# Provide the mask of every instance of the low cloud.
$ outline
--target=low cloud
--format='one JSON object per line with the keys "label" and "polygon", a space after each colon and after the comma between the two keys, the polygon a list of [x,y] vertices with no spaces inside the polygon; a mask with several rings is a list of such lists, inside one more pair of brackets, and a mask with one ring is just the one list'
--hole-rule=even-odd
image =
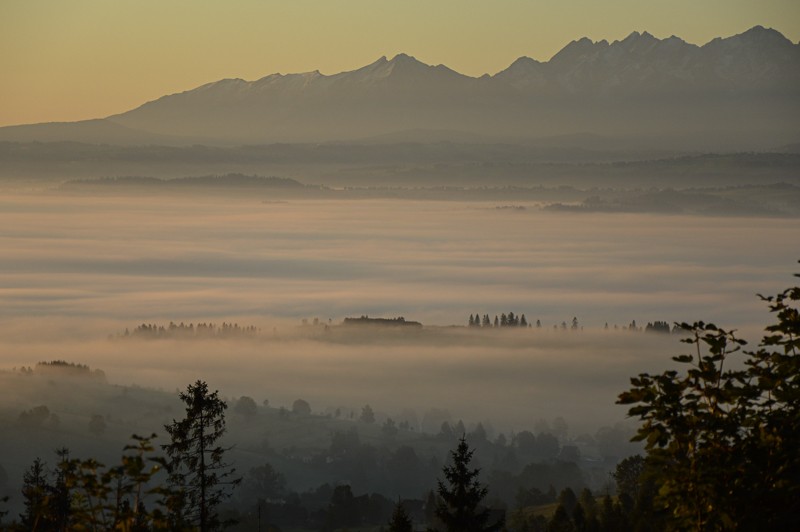
{"label": "low cloud", "polygon": [[[202,377],[228,394],[275,398],[288,404],[300,395],[318,405],[370,403],[388,412],[402,408],[448,407],[458,416],[496,419],[510,427],[528,427],[532,419],[560,415],[588,425],[623,415],[612,403],[631,375],[643,370],[663,368],[681,346],[646,335],[613,334],[613,328],[632,322],[705,320],[756,334],[770,319],[755,293],[774,293],[791,283],[798,251],[786,243],[800,242],[800,227],[781,219],[688,217],[641,214],[583,214],[543,212],[532,205],[525,212],[491,209],[480,203],[422,201],[295,201],[269,205],[260,198],[158,197],[22,195],[2,199],[0,246],[0,367],[14,367],[59,357],[105,369],[114,382],[150,384],[172,389]],[[401,316],[430,325],[465,324],[470,313],[497,315],[508,310],[542,322],[542,331],[528,331],[532,336],[441,336],[409,342],[392,338],[364,341],[334,341],[295,337],[291,329],[302,317],[336,324],[347,315]],[[108,342],[107,336],[141,324],[170,322],[226,321],[258,326],[268,336],[275,327],[280,337],[249,342]],[[577,317],[583,331],[572,336],[552,329]]]}

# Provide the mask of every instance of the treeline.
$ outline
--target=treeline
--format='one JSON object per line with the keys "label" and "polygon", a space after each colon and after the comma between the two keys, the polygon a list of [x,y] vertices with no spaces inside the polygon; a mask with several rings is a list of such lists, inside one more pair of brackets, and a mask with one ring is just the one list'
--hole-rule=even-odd
{"label": "treeline", "polygon": [[[473,328],[505,328],[507,327],[542,328],[541,320],[536,319],[535,324],[528,321],[525,314],[517,315],[513,312],[503,313],[499,316],[495,315],[493,320],[489,314],[470,314],[468,321],[468,327]],[[672,329],[667,322],[657,320],[653,322],[648,322],[644,328],[638,326],[635,319],[629,325],[621,327],[623,330],[668,333],[682,331],[676,324]],[[570,330],[583,330],[579,322],[577,317],[573,317],[569,324],[563,320],[560,325],[557,324],[553,325],[553,329]],[[607,331],[610,328],[607,322],[604,327]],[[619,325],[614,325],[615,331],[620,329]]]}
{"label": "treeline", "polygon": [[219,326],[213,323],[184,324],[183,322],[177,324],[171,321],[167,326],[152,324],[142,324],[131,330],[127,329],[121,334],[117,335],[118,338],[219,338],[254,337],[261,331],[256,326],[241,326],[236,323],[228,323],[224,322]]}
{"label": "treeline", "polygon": [[[129,176],[94,179],[82,179],[67,181],[60,188],[67,189],[82,186],[104,186],[109,187],[113,186],[144,187],[223,187],[227,188],[244,187],[279,188],[303,189],[307,186],[293,179],[270,176],[268,177],[232,173],[228,174],[192,177],[170,178],[166,179],[150,177]],[[319,188],[314,185],[309,188]]]}
{"label": "treeline", "polygon": [[[226,403],[202,381],[198,381],[179,394],[186,408],[184,417],[164,426],[169,438],[158,454],[153,443],[156,434],[146,437],[132,435],[133,443],[125,448],[118,464],[107,466],[93,458],[81,459],[71,458],[68,448],[57,449],[57,464],[53,469],[37,457],[25,472],[21,492],[24,508],[18,519],[2,528],[9,530],[70,530],[207,531],[237,527],[243,531],[263,525],[299,526],[328,532],[351,526],[386,524],[391,517],[411,526],[410,518],[401,503],[393,504],[385,496],[376,494],[355,496],[348,482],[335,486],[325,484],[313,491],[300,494],[286,491],[285,478],[268,463],[250,470],[239,497],[249,510],[241,513],[234,505],[226,505],[244,480],[226,460],[231,447],[221,446],[221,439],[226,431]],[[467,477],[452,474],[467,467],[473,455],[462,436],[457,451],[452,452],[453,465],[441,468],[445,481],[428,481],[427,486],[438,484],[436,494],[428,496],[434,503],[420,506],[430,512],[437,530],[452,530],[447,524],[453,520],[482,523],[490,513],[498,513],[498,527],[502,525],[504,512],[490,512],[482,503],[487,491],[474,480],[479,470],[467,470]],[[340,463],[363,458],[364,448],[353,433],[334,438],[332,446]]]}
{"label": "treeline", "polygon": [[[664,333],[668,334],[672,333],[679,334],[685,333],[678,323],[675,323],[671,328],[668,322],[657,320],[653,322],[648,322],[646,326],[642,327],[637,324],[636,320],[632,320],[629,325],[620,327],[622,330],[637,332],[641,332],[642,331],[647,332]],[[610,328],[607,322],[604,327],[607,331]],[[615,323],[614,328],[615,330],[620,329]]]}
{"label": "treeline", "polygon": [[[160,338],[230,338],[255,337],[261,333],[261,329],[254,326],[242,326],[236,323],[223,322],[220,326],[213,323],[176,323],[172,321],[165,325],[143,323],[132,329],[126,328],[124,332],[116,334],[111,338],[144,338],[149,339]],[[525,314],[516,314],[512,311],[491,317],[487,314],[470,314],[468,321],[468,328],[543,328],[542,322],[538,319],[533,322],[528,321]],[[402,317],[393,319],[371,318],[362,315],[360,318],[345,318],[341,325],[367,325],[406,326],[410,328],[423,328],[421,322],[406,320]],[[629,325],[623,326],[614,325],[612,329],[619,330],[672,333],[682,331],[678,326],[672,327],[665,321],[648,322],[645,327],[639,327],[634,319]],[[568,324],[566,320],[552,326],[555,329],[576,331],[584,329],[576,316]],[[302,326],[319,326],[323,323],[317,317],[310,323],[308,319],[301,320]],[[604,329],[611,329],[607,322]],[[326,331],[330,325],[325,325]]]}
{"label": "treeline", "polygon": [[54,360],[52,361],[43,361],[39,362],[32,368],[23,366],[19,368],[14,367],[12,371],[20,373],[24,375],[45,374],[56,374],[60,376],[71,376],[95,379],[105,381],[106,377],[105,373],[99,369],[92,369],[87,365],[73,363],[62,360]]}
{"label": "treeline", "polygon": [[[530,327],[525,314],[515,315],[513,311],[507,314],[503,313],[498,317],[496,314],[493,321],[488,314],[481,315],[477,314],[469,316],[468,327],[483,327],[487,328],[494,327]],[[537,326],[541,328],[541,322],[537,319]]]}

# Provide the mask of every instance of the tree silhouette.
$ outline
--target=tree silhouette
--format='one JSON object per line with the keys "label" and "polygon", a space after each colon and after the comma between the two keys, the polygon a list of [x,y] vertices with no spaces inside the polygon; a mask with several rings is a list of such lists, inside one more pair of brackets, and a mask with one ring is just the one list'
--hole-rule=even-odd
{"label": "tree silhouette", "polygon": [[173,526],[179,528],[192,523],[203,532],[219,529],[221,524],[215,511],[220,502],[230,496],[230,488],[237,485],[241,479],[232,477],[236,471],[223,461],[226,449],[217,444],[225,432],[225,411],[228,405],[218,397],[218,392],[209,392],[207,384],[199,379],[179,396],[186,406],[186,418],[164,426],[171,438],[171,443],[162,446],[169,459],[169,483],[174,493],[170,502],[170,512],[173,519]]}
{"label": "tree silhouette", "polygon": [[411,520],[402,503],[403,502],[398,501],[393,512],[392,517],[389,523],[389,532],[413,532],[413,525]]}
{"label": "tree silhouette", "polygon": [[247,504],[257,504],[259,500],[268,502],[282,497],[286,491],[286,479],[284,475],[279,472],[269,463],[264,463],[263,465],[251,468],[248,475],[243,481],[242,487],[240,491],[242,499]]}
{"label": "tree silhouette", "polygon": [[777,318],[777,323],[768,327],[757,352],[744,351],[744,364],[730,364],[729,360],[746,343],[733,333],[702,322],[681,325],[691,336],[681,341],[692,346],[692,353],[673,357],[685,371],[668,370],[660,374],[643,374],[631,379],[632,389],[620,395],[618,403],[632,405],[628,413],[643,421],[635,439],[646,442],[645,469],[658,486],[656,506],[669,511],[669,528],[704,530],[741,528],[747,529],[796,530],[800,528],[800,428],[800,287],[792,287],[773,297],[762,297]]}
{"label": "tree silhouette", "polygon": [[[160,484],[153,482],[154,477],[162,468],[164,461],[162,457],[145,456],[153,451],[151,440],[155,435],[144,437],[133,435],[135,444],[125,446],[120,465],[107,467],[92,458],[83,460],[70,458],[67,450],[63,448],[56,451],[59,457],[59,463],[53,472],[54,480],[50,482],[43,463],[37,458],[24,475],[22,492],[25,503],[25,511],[20,517],[22,530],[60,531],[65,530],[163,530],[168,528],[162,510],[158,508],[148,512],[143,501],[149,495],[165,495],[167,491]],[[163,497],[155,503],[163,507]]]}
{"label": "tree silhouette", "polygon": [[367,404],[362,408],[362,412],[360,418],[361,421],[368,424],[371,424],[375,422],[375,415],[373,409]]}
{"label": "tree silhouette", "polygon": [[257,415],[258,410],[257,405],[252,397],[246,396],[241,396],[234,407],[234,412],[248,419],[251,419]]}
{"label": "tree silhouette", "polygon": [[503,519],[491,525],[487,525],[490,515],[489,508],[481,508],[481,502],[488,493],[488,489],[480,484],[478,477],[481,469],[470,469],[469,464],[475,451],[471,451],[463,435],[456,450],[451,452],[453,464],[443,468],[446,483],[438,480],[438,492],[440,499],[436,508],[436,516],[443,525],[446,532],[492,532],[501,529],[504,525]]}
{"label": "tree silhouette", "polygon": [[20,517],[22,527],[27,530],[34,530],[41,526],[43,530],[49,526],[49,513],[47,507],[49,499],[48,495],[51,488],[47,479],[47,474],[44,463],[37,457],[30,467],[23,475],[23,482],[22,493],[25,508],[24,512]]}
{"label": "tree silhouette", "polygon": [[293,402],[292,409],[293,413],[299,416],[307,416],[311,414],[311,408],[310,404],[306,401],[302,399],[298,399]]}
{"label": "tree silhouette", "polygon": [[361,517],[358,506],[358,502],[353,494],[350,485],[341,485],[334,488],[327,510],[326,526],[322,529],[332,531],[338,529],[352,527],[358,525]]}

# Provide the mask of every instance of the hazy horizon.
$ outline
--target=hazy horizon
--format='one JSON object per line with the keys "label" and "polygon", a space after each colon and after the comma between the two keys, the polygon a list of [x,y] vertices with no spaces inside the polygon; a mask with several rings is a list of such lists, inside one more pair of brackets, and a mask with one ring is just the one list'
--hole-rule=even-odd
{"label": "hazy horizon", "polygon": [[791,0],[771,0],[759,3],[718,1],[700,3],[684,1],[655,6],[629,0],[556,4],[504,2],[500,3],[410,2],[377,4],[356,0],[335,7],[314,3],[280,4],[243,0],[185,8],[181,5],[152,2],[116,2],[113,6],[94,0],[82,0],[66,4],[49,1],[45,10],[28,2],[13,0],[0,5],[0,19],[6,22],[0,35],[0,45],[16,52],[0,57],[0,65],[9,75],[0,95],[7,104],[0,113],[0,126],[99,118],[126,111],[151,100],[225,78],[257,79],[268,74],[319,71],[329,74],[350,70],[370,63],[382,55],[410,54],[429,64],[444,64],[471,77],[499,72],[521,55],[545,61],[571,41],[586,37],[595,40],[621,40],[633,31],[647,31],[660,38],[675,35],[700,46],[716,37],[736,35],[756,25],[775,28],[796,43],[800,38],[800,8]]}

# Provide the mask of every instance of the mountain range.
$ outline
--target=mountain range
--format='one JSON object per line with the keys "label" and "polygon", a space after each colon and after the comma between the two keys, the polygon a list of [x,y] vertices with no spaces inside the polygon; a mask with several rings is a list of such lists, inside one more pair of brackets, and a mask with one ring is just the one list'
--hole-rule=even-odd
{"label": "mountain range", "polygon": [[297,74],[272,74],[254,81],[223,79],[185,92],[164,96],[127,112],[91,121],[0,128],[0,140],[37,141],[65,140],[127,144],[252,144],[282,142],[333,142],[388,138],[410,142],[433,137],[443,141],[453,137],[499,142],[574,135],[604,136],[695,149],[763,149],[800,141],[800,47],[774,30],[757,26],[741,34],[696,46],[674,36],[663,39],[639,31],[612,43],[584,38],[573,41],[545,63],[523,56],[497,74],[470,78],[443,65],[429,65],[405,54],[380,59],[357,70],[326,76],[317,71]]}

